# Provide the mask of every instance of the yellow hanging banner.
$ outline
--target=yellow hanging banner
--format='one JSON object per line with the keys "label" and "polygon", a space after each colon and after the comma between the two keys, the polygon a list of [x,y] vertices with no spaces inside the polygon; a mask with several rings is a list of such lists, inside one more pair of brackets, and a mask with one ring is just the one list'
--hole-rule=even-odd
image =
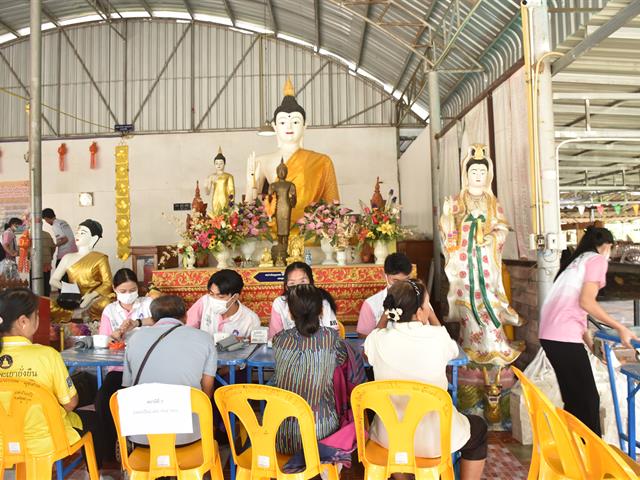
{"label": "yellow hanging banner", "polygon": [[117,145],[115,151],[115,185],[116,219],[116,235],[118,251],[118,257],[122,260],[126,260],[130,254],[130,242],[131,238],[130,227],[130,203],[129,180],[129,166],[128,145]]}

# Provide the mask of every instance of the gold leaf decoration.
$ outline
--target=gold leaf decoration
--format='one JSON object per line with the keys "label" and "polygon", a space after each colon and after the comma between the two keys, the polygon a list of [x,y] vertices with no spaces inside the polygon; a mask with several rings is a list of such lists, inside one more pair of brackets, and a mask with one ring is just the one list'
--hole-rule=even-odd
{"label": "gold leaf decoration", "polygon": [[115,164],[116,182],[115,187],[116,199],[116,223],[117,231],[116,235],[118,252],[118,257],[122,260],[126,260],[130,254],[130,208],[129,185],[129,168],[128,145],[117,145],[115,152]]}

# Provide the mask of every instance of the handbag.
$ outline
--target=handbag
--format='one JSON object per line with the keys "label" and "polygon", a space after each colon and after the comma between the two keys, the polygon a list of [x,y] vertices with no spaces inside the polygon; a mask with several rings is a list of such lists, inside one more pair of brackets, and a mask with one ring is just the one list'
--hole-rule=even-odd
{"label": "handbag", "polygon": [[56,302],[60,308],[67,310],[74,310],[79,308],[82,300],[82,294],[78,293],[60,293],[57,298]]}
{"label": "handbag", "polygon": [[243,342],[240,341],[233,335],[216,342],[216,349],[220,352],[228,352],[233,351],[239,349],[243,347]]}

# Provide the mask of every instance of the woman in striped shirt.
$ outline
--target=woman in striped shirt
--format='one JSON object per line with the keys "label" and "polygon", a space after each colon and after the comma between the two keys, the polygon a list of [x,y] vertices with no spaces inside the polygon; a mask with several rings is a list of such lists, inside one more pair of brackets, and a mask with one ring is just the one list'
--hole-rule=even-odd
{"label": "woman in striped shirt", "polygon": [[[314,413],[316,425],[316,438],[320,440],[330,435],[339,429],[340,423],[336,408],[333,381],[335,368],[347,359],[346,348],[335,329],[321,326],[321,319],[323,299],[320,290],[308,283],[289,288],[288,293],[288,309],[295,323],[295,328],[281,331],[273,339],[273,347],[275,358],[275,385],[280,388],[294,392],[304,398],[309,404]],[[292,454],[302,449],[302,444],[296,419],[289,418],[285,420],[278,430],[276,445],[277,451],[284,454]]]}

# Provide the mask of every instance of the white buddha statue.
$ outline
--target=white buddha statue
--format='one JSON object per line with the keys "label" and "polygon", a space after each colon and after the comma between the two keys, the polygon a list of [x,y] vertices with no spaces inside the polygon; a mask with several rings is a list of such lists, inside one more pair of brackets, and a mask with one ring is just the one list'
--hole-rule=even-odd
{"label": "white buddha statue", "polygon": [[303,149],[303,139],[306,126],[306,112],[296,101],[293,86],[288,79],[284,88],[284,97],[280,106],[275,110],[272,125],[276,133],[278,149],[274,152],[256,157],[255,152],[250,155],[247,164],[246,198],[250,201],[256,198],[259,194],[267,193],[269,185],[277,180],[277,168],[282,158],[288,169],[287,180],[295,183],[298,202],[292,212],[291,221],[295,223],[302,215],[305,207],[312,203],[322,200],[329,203],[340,199],[333,162],[327,155]]}
{"label": "white buddha statue", "polygon": [[[79,251],[66,254],[59,262],[51,276],[50,285],[55,288],[60,289],[63,281],[77,285],[82,295],[80,309],[88,309],[89,317],[93,320],[99,320],[103,309],[112,301],[113,294],[112,285],[112,277],[107,255],[93,250],[96,244],[102,236],[103,231],[100,223],[89,219],[81,223],[78,227],[74,238]],[[53,321],[70,321],[72,311],[61,309],[56,305],[52,304],[51,309]]]}

